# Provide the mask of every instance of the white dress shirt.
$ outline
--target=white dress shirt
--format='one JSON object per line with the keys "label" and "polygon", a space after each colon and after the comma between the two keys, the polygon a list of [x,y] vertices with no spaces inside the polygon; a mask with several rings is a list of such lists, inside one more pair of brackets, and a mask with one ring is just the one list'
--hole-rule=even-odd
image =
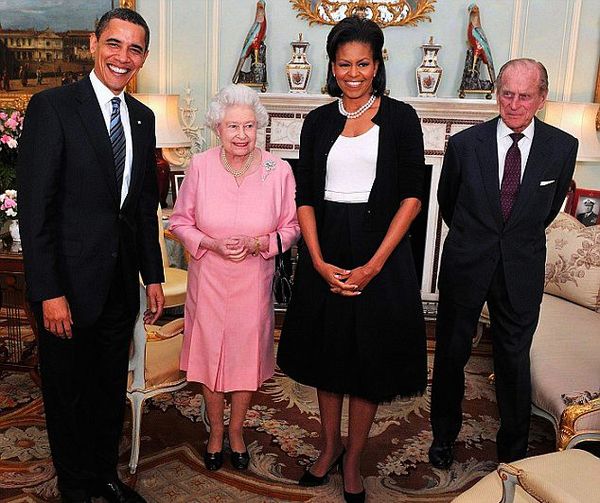
{"label": "white dress shirt", "polygon": [[90,80],[103,115],[108,133],[110,137],[110,119],[112,111],[112,98],[116,97],[120,98],[120,114],[125,136],[126,146],[126,153],[124,171],[120,199],[120,206],[122,206],[128,192],[130,182],[133,153],[130,121],[127,106],[125,100],[125,94],[123,90],[118,96],[116,95],[102,83],[92,70],[90,74]]}
{"label": "white dress shirt", "polygon": [[[500,117],[497,127],[497,146],[498,156],[499,178],[499,185],[501,188],[504,171],[505,160],[508,150],[514,141],[509,135],[514,132],[503,121]],[[534,134],[535,124],[533,118],[531,122],[521,133],[525,136],[517,143],[521,153],[521,182],[522,180],[532,143]]]}

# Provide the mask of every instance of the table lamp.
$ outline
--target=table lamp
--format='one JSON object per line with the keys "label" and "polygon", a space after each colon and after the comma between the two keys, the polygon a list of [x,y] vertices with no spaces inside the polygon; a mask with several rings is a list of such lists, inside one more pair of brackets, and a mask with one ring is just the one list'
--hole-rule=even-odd
{"label": "table lamp", "polygon": [[146,105],[154,112],[156,119],[155,127],[156,137],[156,151],[157,177],[159,189],[159,198],[162,208],[167,206],[167,198],[169,187],[170,164],[164,159],[162,149],[173,149],[191,146],[191,140],[186,136],[181,127],[179,120],[179,95],[155,94],[135,94],[134,97]]}
{"label": "table lamp", "polygon": [[593,103],[555,102],[547,101],[545,108],[545,122],[555,126],[567,132],[576,137],[579,141],[579,146],[577,156],[577,162],[600,162],[600,143],[596,129],[596,118],[600,105],[599,103]]}

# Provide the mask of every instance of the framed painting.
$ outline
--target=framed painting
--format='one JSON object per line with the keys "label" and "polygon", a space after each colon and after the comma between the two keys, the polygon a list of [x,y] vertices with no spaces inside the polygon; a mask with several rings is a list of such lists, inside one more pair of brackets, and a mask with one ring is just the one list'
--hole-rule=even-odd
{"label": "framed painting", "polygon": [[185,177],[185,170],[178,170],[172,169],[170,172],[171,192],[173,205],[175,204],[178,194],[182,184]]}
{"label": "framed painting", "polygon": [[[93,58],[89,50],[89,39],[101,15],[115,7],[124,7],[135,9],[135,0],[67,0],[59,2],[41,2],[37,0],[12,0],[8,2],[0,2],[0,18],[2,22],[0,28],[0,107],[21,110],[25,109],[31,95],[48,88],[68,84],[80,79],[90,72],[94,65]],[[128,87],[128,91],[135,92],[135,80]]]}
{"label": "framed painting", "polygon": [[600,190],[596,190],[581,188],[576,188],[574,194],[573,201],[570,213],[586,226],[599,225],[600,221],[598,218],[600,211]]}

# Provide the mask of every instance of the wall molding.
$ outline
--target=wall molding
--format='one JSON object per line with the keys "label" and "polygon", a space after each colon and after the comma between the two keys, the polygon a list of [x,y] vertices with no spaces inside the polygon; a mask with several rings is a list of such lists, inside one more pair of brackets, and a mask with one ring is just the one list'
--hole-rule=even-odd
{"label": "wall molding", "polygon": [[522,27],[523,19],[523,4],[527,3],[528,6],[528,0],[514,0],[513,9],[513,17],[511,38],[509,56],[510,60],[521,57],[522,53],[523,39],[522,33],[523,33]]}
{"label": "wall molding", "polygon": [[[582,8],[582,0],[574,0],[571,15],[570,29],[568,31],[570,36],[567,59],[562,97],[562,101],[570,101],[572,93],[572,88],[575,75],[575,70],[579,32]],[[567,19],[565,15],[565,31],[567,31]]]}

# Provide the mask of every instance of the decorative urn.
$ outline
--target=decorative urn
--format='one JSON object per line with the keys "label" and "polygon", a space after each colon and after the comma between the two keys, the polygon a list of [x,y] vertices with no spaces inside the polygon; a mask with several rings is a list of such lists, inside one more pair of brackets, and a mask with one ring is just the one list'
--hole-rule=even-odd
{"label": "decorative urn", "polygon": [[419,97],[435,97],[440,83],[443,71],[441,67],[438,66],[437,55],[442,46],[433,43],[433,37],[430,37],[429,42],[421,46],[424,52],[422,63],[416,70],[416,77]]}
{"label": "decorative urn", "polygon": [[310,44],[302,40],[302,33],[300,33],[297,41],[291,41],[292,51],[292,59],[286,65],[286,72],[288,83],[290,93],[306,93],[311,74],[312,66],[307,60],[306,51]]}

